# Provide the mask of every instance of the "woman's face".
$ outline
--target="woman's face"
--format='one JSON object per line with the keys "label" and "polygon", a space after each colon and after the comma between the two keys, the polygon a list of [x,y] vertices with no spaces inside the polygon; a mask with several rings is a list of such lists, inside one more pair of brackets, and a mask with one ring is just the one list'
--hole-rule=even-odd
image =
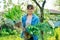
{"label": "woman's face", "polygon": [[34,10],[34,9],[29,8],[28,10],[27,8],[27,13],[30,14],[32,14]]}

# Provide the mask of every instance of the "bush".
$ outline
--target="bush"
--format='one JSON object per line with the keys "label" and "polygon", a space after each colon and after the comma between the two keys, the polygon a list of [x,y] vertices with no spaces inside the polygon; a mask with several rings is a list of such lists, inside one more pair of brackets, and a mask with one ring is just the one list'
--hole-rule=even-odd
{"label": "bush", "polygon": [[13,27],[12,25],[12,27],[8,26],[5,24],[1,26],[2,28],[1,32],[0,30],[0,34],[1,36],[8,35],[13,35],[17,34],[17,32]]}
{"label": "bush", "polygon": [[3,16],[4,16],[4,18],[10,19],[14,21],[20,20],[22,15],[22,13],[20,5],[14,5],[13,8],[7,10],[9,11],[5,12]]}
{"label": "bush", "polygon": [[44,23],[40,23],[34,26],[30,26],[30,24],[27,28],[27,32],[31,34],[31,35],[35,34],[33,35],[37,35],[40,40],[42,39],[41,36],[42,38],[41,30],[43,33],[44,40],[47,40],[47,38],[54,36],[54,31],[52,27],[46,22],[42,22]]}

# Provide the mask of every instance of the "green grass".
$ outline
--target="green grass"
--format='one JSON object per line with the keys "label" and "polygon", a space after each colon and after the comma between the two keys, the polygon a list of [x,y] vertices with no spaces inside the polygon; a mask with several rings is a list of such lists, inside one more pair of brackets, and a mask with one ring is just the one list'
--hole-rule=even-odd
{"label": "green grass", "polygon": [[0,36],[0,40],[24,40],[21,38],[17,35],[10,35],[8,36]]}

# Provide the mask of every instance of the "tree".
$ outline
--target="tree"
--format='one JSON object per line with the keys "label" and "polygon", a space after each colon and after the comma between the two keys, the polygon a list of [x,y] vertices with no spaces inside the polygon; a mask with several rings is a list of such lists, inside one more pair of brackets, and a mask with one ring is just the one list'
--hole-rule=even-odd
{"label": "tree", "polygon": [[31,0],[34,1],[39,8],[41,13],[41,17],[40,18],[42,23],[44,19],[44,12],[43,12],[46,1],[46,0],[43,1],[42,6],[35,0]]}
{"label": "tree", "polygon": [[[41,18],[41,22],[43,22],[44,18],[44,8],[46,1],[46,0],[43,1],[42,6],[35,0],[31,0],[34,1],[39,8],[41,13],[40,20]],[[41,29],[42,40],[44,40],[43,35],[43,31]]]}

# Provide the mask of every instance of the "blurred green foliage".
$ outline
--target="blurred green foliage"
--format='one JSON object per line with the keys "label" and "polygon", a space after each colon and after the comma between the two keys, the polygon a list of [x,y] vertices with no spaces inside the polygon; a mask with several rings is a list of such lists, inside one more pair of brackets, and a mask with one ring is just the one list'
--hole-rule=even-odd
{"label": "blurred green foliage", "polygon": [[10,19],[14,21],[19,20],[21,20],[22,13],[20,5],[14,5],[12,8],[8,9],[8,11],[4,13],[4,17]]}
{"label": "blurred green foliage", "polygon": [[17,35],[10,35],[8,36],[2,36],[1,35],[0,40],[24,40]]}
{"label": "blurred green foliage", "polygon": [[40,40],[42,39],[41,36],[42,36],[41,31],[43,31],[43,34],[44,40],[47,40],[47,38],[54,36],[54,29],[51,27],[52,26],[47,23],[49,22],[42,22],[44,23],[40,23],[34,26],[30,26],[30,25],[26,28],[28,33],[32,35],[35,34],[33,35],[37,35]]}
{"label": "blurred green foliage", "polygon": [[5,36],[10,35],[14,35],[18,33],[16,29],[14,28],[15,22],[21,21],[21,16],[22,18],[23,13],[21,9],[20,5],[14,5],[13,7],[8,9],[8,11],[4,12],[4,14],[2,16],[0,24],[1,22],[0,26],[1,24],[0,28],[1,26],[0,35],[0,36],[4,36],[7,35]]}
{"label": "blurred green foliage", "polygon": [[0,36],[2,36],[13,35],[17,34],[17,30],[14,29],[12,25],[11,27],[4,24],[5,25],[1,25],[1,29],[2,28],[0,32]]}

